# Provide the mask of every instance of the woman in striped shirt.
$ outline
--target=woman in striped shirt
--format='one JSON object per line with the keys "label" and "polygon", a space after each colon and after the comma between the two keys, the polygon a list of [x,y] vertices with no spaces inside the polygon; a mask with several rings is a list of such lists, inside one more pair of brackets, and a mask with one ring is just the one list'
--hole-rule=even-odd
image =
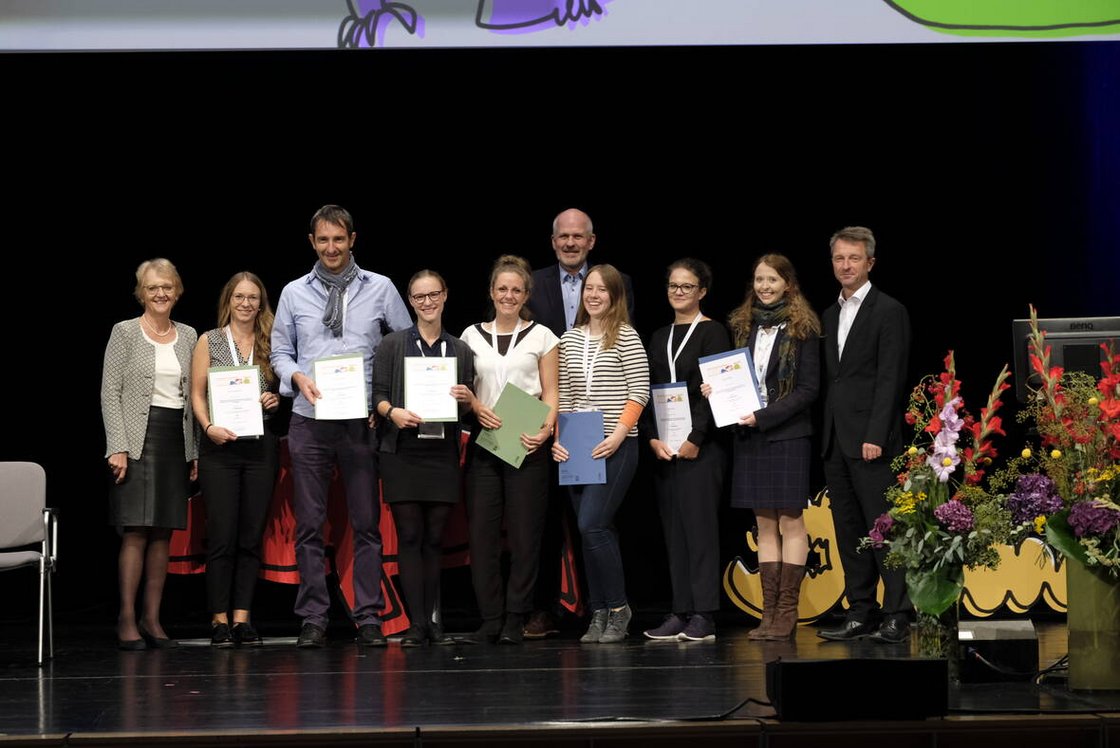
{"label": "woman in striped shirt", "polygon": [[[574,327],[561,337],[559,349],[559,412],[602,411],[605,437],[591,450],[591,458],[605,460],[606,483],[568,486],[580,530],[592,617],[588,631],[580,638],[583,643],[618,643],[626,637],[632,613],[627,601],[622,561],[613,518],[625,496],[638,465],[638,419],[649,398],[648,360],[641,340],[629,321],[625,289],[621,274],[611,265],[592,266],[585,277]],[[562,429],[552,449],[554,459],[561,463],[569,459]]]}

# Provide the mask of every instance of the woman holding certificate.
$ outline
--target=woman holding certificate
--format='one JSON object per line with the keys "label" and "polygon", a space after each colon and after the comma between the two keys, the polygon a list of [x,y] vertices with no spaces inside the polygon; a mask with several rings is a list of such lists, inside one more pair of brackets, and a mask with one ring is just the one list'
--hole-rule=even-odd
{"label": "woman holding certificate", "polygon": [[279,441],[266,424],[279,405],[278,382],[270,364],[273,315],[263,283],[253,272],[239,272],[229,279],[218,298],[218,327],[200,335],[193,354],[191,394],[194,413],[202,430],[199,461],[199,480],[207,512],[207,599],[211,617],[211,646],[260,645],[262,640],[250,622],[250,610],[261,561],[262,539],[279,464]]}
{"label": "woman holding certificate", "polygon": [[[170,320],[171,311],[183,292],[182,281],[173,263],[158,257],[140,264],[136,272],[135,296],[144,310],[140,317],[118,322],[113,328],[104,356],[100,401],[106,436],[106,460],[114,482],[110,490],[110,524],[119,528],[122,538],[118,562],[120,609],[117,626],[118,646],[125,651],[178,646],[167,636],[160,622],[161,599],[168,568],[170,538],[173,530],[185,528],[192,480],[197,476],[197,440],[190,399],[191,376],[190,357],[197,337],[194,328]],[[143,580],[143,590],[140,617],[137,622],[136,597]]]}
{"label": "woman holding certificate", "polygon": [[751,352],[763,408],[743,415],[733,430],[732,507],[754,509],[758,530],[758,556],[763,595],[763,615],[761,624],[747,636],[753,639],[781,640],[793,636],[798,619],[798,603],[808,550],[808,537],[802,513],[810,496],[809,484],[812,430],[810,409],[819,392],[821,322],[801,292],[793,264],[782,254],[765,254],[754,263],[752,284],[743,303],[729,315],[729,324],[737,346],[747,346]]}
{"label": "woman holding certificate", "polygon": [[[620,643],[627,635],[632,612],[628,604],[620,549],[613,519],[626,494],[638,464],[637,422],[649,398],[649,370],[645,350],[635,329],[629,324],[624,283],[620,272],[610,264],[591,266],[584,280],[575,325],[561,337],[559,356],[559,394],[560,426],[551,451],[555,460],[561,463],[562,482],[565,476],[564,463],[589,458],[604,464],[605,479],[590,483],[582,479],[571,480],[568,489],[580,530],[592,617],[589,628],[580,641],[586,643]],[[588,435],[577,425],[602,419],[602,433]]]}
{"label": "woman holding certificate", "polygon": [[[469,326],[461,336],[475,353],[477,399],[471,405],[483,429],[499,430],[504,423],[494,410],[507,384],[543,404],[544,416],[532,421],[528,431],[520,431],[513,458],[472,440],[468,454],[467,481],[467,505],[469,521],[472,581],[483,622],[475,637],[504,644],[521,644],[525,617],[531,610],[540,557],[540,545],[549,497],[548,482],[550,469],[548,451],[541,448],[553,434],[558,406],[558,339],[548,327],[530,320],[526,304],[532,291],[532,273],[526,259],[506,254],[495,261],[490,278],[490,296],[494,310],[493,321]],[[504,582],[501,563],[504,524],[510,555],[508,581]]]}
{"label": "woman holding certificate", "polygon": [[669,565],[673,612],[657,627],[643,632],[647,638],[658,640],[705,641],[715,639],[715,614],[720,608],[720,572],[718,514],[728,456],[707,403],[701,395],[700,357],[725,352],[731,347],[726,327],[704,315],[700,306],[712,283],[710,266],[699,260],[685,257],[669,266],[666,289],[674,318],[673,323],[656,331],[651,338],[649,352],[653,407],[645,409],[640,425],[642,443],[648,444],[656,459],[654,489],[661,515]]}
{"label": "woman holding certificate", "polygon": [[446,283],[437,272],[421,269],[409,282],[408,299],[416,314],[416,325],[383,337],[374,357],[372,386],[374,407],[379,417],[380,467],[383,500],[390,506],[397,532],[399,577],[410,626],[400,643],[402,647],[419,647],[429,641],[436,644],[452,643],[433,619],[439,600],[444,525],[451,509],[460,497],[460,419],[473,399],[470,388],[475,378],[472,350],[463,341],[447,333],[442,326],[442,314],[447,296]]}

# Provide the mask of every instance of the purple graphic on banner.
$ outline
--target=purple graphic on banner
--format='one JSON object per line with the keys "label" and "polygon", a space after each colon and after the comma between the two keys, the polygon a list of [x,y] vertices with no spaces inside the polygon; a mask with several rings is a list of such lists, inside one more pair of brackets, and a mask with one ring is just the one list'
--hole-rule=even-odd
{"label": "purple graphic on banner", "polygon": [[424,35],[424,21],[414,8],[405,3],[388,0],[347,0],[349,14],[341,23],[338,36],[338,47],[343,48],[366,48],[384,45],[384,36],[388,27],[398,22],[409,34],[418,34],[422,39]]}
{"label": "purple graphic on banner", "polygon": [[537,30],[541,27],[561,26],[568,23],[582,20],[586,23],[587,19],[604,14],[603,6],[611,0],[479,0],[476,24],[481,28],[490,30],[527,32]]}
{"label": "purple graphic on banner", "polygon": [[[604,7],[613,0],[477,0],[475,23],[477,27],[495,33],[529,33],[563,25],[587,24],[592,19],[605,15]],[[386,34],[391,28],[401,28],[408,34],[425,38],[425,20],[412,5],[394,0],[347,0],[348,15],[340,23],[337,43],[340,48],[367,48],[384,46]],[[470,10],[469,0],[462,0],[464,6],[462,16],[465,20]]]}

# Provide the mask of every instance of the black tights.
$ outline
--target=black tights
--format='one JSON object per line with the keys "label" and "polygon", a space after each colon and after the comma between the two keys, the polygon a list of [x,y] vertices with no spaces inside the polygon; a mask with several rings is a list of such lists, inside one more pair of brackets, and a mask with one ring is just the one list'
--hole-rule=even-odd
{"label": "black tights", "polygon": [[396,528],[398,547],[398,573],[405,605],[412,627],[428,628],[438,605],[442,564],[442,546],[444,527],[452,505],[445,503],[419,502],[390,503]]}

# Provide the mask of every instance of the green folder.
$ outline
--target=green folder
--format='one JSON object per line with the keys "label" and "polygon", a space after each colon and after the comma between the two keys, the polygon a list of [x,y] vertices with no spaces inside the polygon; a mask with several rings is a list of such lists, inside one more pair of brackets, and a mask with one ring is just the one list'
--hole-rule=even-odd
{"label": "green folder", "polygon": [[549,405],[514,385],[507,383],[500,394],[493,410],[503,423],[499,429],[483,429],[477,438],[477,444],[516,468],[520,466],[528,452],[520,440],[520,434],[525,433],[533,434],[540,431],[550,411]]}

